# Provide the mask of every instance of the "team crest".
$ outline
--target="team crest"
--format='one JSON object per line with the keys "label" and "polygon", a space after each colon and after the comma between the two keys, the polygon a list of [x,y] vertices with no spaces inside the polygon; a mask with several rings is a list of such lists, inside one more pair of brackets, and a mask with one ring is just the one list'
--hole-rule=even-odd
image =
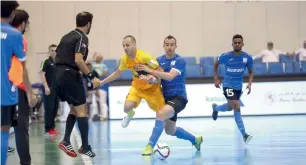
{"label": "team crest", "polygon": [[136,70],[138,70],[138,65],[134,65],[133,68]]}
{"label": "team crest", "polygon": [[171,60],[171,65],[174,66],[176,62],[174,59],[172,62]]}
{"label": "team crest", "polygon": [[247,63],[247,58],[243,58],[243,63]]}

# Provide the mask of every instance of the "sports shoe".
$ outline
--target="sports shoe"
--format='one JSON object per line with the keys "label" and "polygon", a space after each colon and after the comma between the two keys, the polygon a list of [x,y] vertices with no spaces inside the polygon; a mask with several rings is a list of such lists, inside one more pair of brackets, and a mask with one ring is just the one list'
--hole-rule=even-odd
{"label": "sports shoe", "polygon": [[60,134],[60,133],[55,130],[55,129],[51,129],[43,134],[46,136],[52,136]]}
{"label": "sports shoe", "polygon": [[213,120],[217,120],[218,116],[218,111],[215,111],[215,107],[218,105],[214,103],[212,105],[213,112],[212,115]]}
{"label": "sports shoe", "polygon": [[151,145],[148,144],[144,147],[146,148],[142,151],[142,155],[144,156],[148,156],[153,154],[153,149]]}
{"label": "sports shoe", "polygon": [[243,138],[245,143],[248,144],[249,142],[253,137],[250,135],[246,134]]}
{"label": "sports shoe", "polygon": [[90,145],[89,144],[87,149],[82,148],[84,147],[82,145],[78,151],[81,155],[82,154],[86,155],[90,157],[95,157],[96,155],[92,150]]}
{"label": "sports shoe", "polygon": [[8,148],[8,152],[14,152],[15,150],[16,149],[9,146]]}
{"label": "sports shoe", "polygon": [[60,149],[64,151],[67,155],[73,157],[77,157],[77,155],[73,149],[72,145],[71,144],[64,141],[63,141],[58,145]]}
{"label": "sports shoe", "polygon": [[200,137],[195,137],[195,139],[196,143],[194,144],[193,144],[196,149],[199,150],[201,149],[201,145],[203,141],[203,140],[202,136],[198,136]]}
{"label": "sports shoe", "polygon": [[135,114],[135,110],[133,114],[131,117],[127,114],[124,118],[123,117],[122,124],[121,122],[123,128],[126,128],[129,124],[129,123]]}

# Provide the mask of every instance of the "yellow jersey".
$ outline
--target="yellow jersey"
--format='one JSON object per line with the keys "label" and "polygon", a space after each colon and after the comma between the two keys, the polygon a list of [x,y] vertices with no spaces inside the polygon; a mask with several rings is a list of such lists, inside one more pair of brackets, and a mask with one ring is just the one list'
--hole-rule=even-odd
{"label": "yellow jersey", "polygon": [[139,79],[138,65],[142,64],[145,65],[149,66],[152,69],[156,69],[160,66],[159,65],[156,59],[149,54],[148,52],[138,49],[137,48],[136,56],[134,59],[130,57],[126,54],[123,55],[120,62],[119,69],[119,70],[123,71],[128,69],[132,71],[133,75],[133,77],[132,86],[138,89],[143,90],[154,90],[160,87],[160,84],[150,84],[146,81],[142,80]]}

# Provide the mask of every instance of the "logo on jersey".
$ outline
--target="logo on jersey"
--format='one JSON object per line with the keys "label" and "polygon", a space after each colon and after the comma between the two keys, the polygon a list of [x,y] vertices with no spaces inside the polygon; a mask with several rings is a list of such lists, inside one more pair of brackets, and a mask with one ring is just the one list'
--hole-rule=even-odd
{"label": "logo on jersey", "polygon": [[133,68],[136,70],[138,70],[138,65],[134,65]]}
{"label": "logo on jersey", "polygon": [[81,46],[85,48],[88,46],[84,43],[82,43]]}
{"label": "logo on jersey", "polygon": [[247,63],[248,59],[247,61],[247,58],[243,58],[243,63]]}
{"label": "logo on jersey", "polygon": [[174,59],[172,62],[171,60],[171,65],[174,66],[176,62]]}
{"label": "logo on jersey", "polygon": [[244,72],[244,68],[235,69],[227,68],[227,72],[235,73],[239,73]]}

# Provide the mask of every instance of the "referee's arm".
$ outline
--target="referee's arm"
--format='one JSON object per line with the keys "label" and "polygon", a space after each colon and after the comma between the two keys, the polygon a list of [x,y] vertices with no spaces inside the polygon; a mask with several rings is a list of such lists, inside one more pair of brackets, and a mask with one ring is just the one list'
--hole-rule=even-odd
{"label": "referee's arm", "polygon": [[75,47],[75,62],[78,67],[84,75],[88,75],[90,72],[90,71],[86,65],[85,61],[83,60],[83,56],[84,56],[87,50],[88,42],[88,40],[81,37],[77,43]]}

